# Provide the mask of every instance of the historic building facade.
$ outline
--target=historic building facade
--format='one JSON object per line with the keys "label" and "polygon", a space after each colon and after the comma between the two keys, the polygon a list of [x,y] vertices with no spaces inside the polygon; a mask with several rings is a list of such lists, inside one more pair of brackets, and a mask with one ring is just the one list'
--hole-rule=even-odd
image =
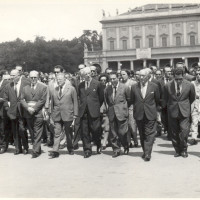
{"label": "historic building facade", "polygon": [[103,18],[100,22],[102,23],[103,45],[102,51],[88,51],[86,48],[84,56],[85,64],[93,64],[95,63],[100,64],[103,70],[108,67],[110,67],[116,70],[123,68],[135,70],[152,65],[158,66],[162,68],[166,65],[174,66],[176,62],[184,61],[187,66],[190,67],[196,63],[200,62],[200,4],[150,4],[142,7],[138,7],[123,14],[109,17],[103,16]]}

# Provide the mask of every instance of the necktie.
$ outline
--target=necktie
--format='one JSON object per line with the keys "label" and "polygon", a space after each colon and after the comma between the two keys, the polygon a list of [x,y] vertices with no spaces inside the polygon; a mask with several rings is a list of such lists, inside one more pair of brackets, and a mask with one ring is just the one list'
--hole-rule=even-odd
{"label": "necktie", "polygon": [[117,88],[116,87],[112,88],[114,89],[113,92],[113,100],[114,100],[116,96]]}
{"label": "necktie", "polygon": [[166,78],[166,82],[169,82],[169,78]]}
{"label": "necktie", "polygon": [[177,94],[178,98],[180,95],[180,86],[181,85],[177,84]]}
{"label": "necktie", "polygon": [[14,85],[14,90],[17,97],[18,97],[17,86],[17,84]]}
{"label": "necktie", "polygon": [[59,89],[59,96],[61,99],[62,93],[62,87],[64,86],[60,86]]}
{"label": "necktie", "polygon": [[86,89],[90,88],[89,87],[89,83],[90,82],[86,81]]}
{"label": "necktie", "polygon": [[32,94],[34,91],[34,84],[32,84],[31,89]]}

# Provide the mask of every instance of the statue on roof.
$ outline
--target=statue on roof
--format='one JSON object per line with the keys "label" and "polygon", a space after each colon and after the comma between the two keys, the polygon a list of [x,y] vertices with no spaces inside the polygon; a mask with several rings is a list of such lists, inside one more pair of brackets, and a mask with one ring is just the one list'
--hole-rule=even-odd
{"label": "statue on roof", "polygon": [[105,17],[105,12],[106,11],[102,10],[103,17]]}

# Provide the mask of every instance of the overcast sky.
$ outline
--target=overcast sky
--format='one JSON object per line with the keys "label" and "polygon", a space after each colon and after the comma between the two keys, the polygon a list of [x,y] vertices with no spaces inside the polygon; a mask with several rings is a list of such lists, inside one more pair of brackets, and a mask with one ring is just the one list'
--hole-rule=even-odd
{"label": "overcast sky", "polygon": [[[0,42],[15,40],[18,37],[25,41],[28,40],[34,40],[36,35],[40,36],[44,36],[46,40],[57,39],[61,39],[61,38],[70,40],[75,37],[79,37],[85,29],[101,31],[101,25],[99,22],[102,18],[102,9],[104,9],[107,16],[109,12],[111,16],[116,16],[116,9],[118,9],[120,14],[126,12],[129,8],[133,8],[150,3],[159,3],[154,0],[139,1],[133,0],[33,0],[0,0]],[[175,2],[171,0],[172,1],[162,1],[162,3]],[[181,3],[183,1],[178,1]]]}

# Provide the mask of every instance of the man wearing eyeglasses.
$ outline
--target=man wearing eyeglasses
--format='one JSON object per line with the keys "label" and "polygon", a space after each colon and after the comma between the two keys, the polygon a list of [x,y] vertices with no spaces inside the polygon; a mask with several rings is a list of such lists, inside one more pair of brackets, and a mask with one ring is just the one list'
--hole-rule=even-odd
{"label": "man wearing eyeglasses", "polygon": [[190,125],[191,105],[195,99],[195,89],[193,84],[188,81],[184,79],[184,73],[182,69],[177,67],[174,71],[174,80],[165,85],[164,90],[164,103],[166,103],[168,111],[168,115],[169,123],[171,131],[172,143],[174,147],[176,153],[175,153],[174,157],[178,157],[181,156],[185,158],[189,157],[188,156],[187,149],[187,142],[190,129]]}
{"label": "man wearing eyeglasses", "polygon": [[200,120],[200,71],[199,69],[195,72],[196,74],[196,80],[192,82],[190,82],[194,85],[196,94],[196,98],[193,104],[192,109],[191,115],[192,117],[192,121],[190,131],[191,139],[187,141],[190,145],[194,145],[197,144],[198,128],[198,124]]}
{"label": "man wearing eyeglasses", "polygon": [[28,85],[23,88],[21,96],[21,104],[24,110],[24,116],[26,120],[28,127],[29,131],[31,134],[33,143],[32,158],[36,158],[40,155],[41,151],[41,142],[43,131],[43,121],[42,108],[43,108],[46,101],[47,90],[47,86],[44,84],[38,81],[39,75],[40,74],[36,71],[31,71],[29,75],[31,81],[31,85]]}
{"label": "man wearing eyeglasses", "polygon": [[12,131],[14,136],[15,150],[15,155],[22,153],[22,145],[24,149],[24,154],[28,154],[28,141],[27,136],[25,133],[23,112],[20,101],[21,99],[21,94],[23,89],[26,85],[30,85],[29,81],[25,79],[22,79],[18,70],[16,69],[15,69],[10,72],[10,76],[12,80],[11,82],[7,84],[5,89],[4,96],[5,101],[4,106],[7,111],[8,116],[11,120]]}

